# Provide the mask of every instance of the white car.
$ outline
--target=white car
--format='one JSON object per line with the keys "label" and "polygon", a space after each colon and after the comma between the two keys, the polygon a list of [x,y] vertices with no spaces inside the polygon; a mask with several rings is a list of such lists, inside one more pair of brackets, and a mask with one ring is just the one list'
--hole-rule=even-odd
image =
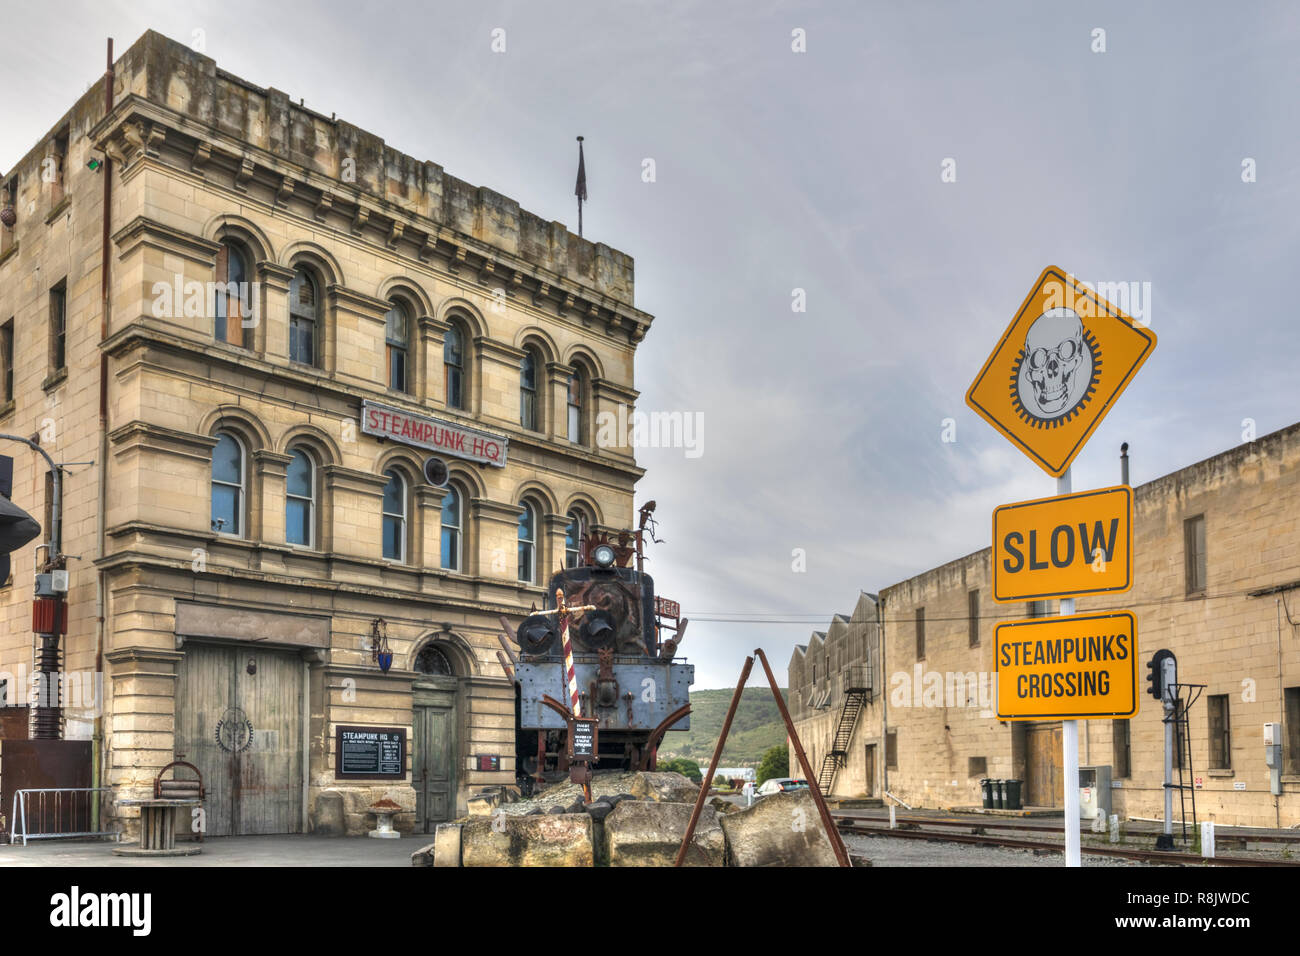
{"label": "white car", "polygon": [[767,796],[777,793],[785,793],[808,789],[807,781],[790,778],[771,778],[762,784],[756,792],[759,797]]}

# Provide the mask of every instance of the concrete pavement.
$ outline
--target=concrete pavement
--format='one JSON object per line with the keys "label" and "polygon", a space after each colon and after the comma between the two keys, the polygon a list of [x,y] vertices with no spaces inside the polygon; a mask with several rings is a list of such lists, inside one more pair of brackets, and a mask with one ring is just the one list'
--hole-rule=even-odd
{"label": "concrete pavement", "polygon": [[400,840],[385,840],[362,837],[334,838],[300,835],[243,836],[207,838],[200,855],[186,857],[150,858],[114,856],[112,849],[119,844],[108,841],[43,840],[24,845],[0,845],[0,868],[77,866],[90,867],[263,867],[286,866],[324,867],[362,867],[411,866],[410,854],[432,842],[433,834],[404,834]]}

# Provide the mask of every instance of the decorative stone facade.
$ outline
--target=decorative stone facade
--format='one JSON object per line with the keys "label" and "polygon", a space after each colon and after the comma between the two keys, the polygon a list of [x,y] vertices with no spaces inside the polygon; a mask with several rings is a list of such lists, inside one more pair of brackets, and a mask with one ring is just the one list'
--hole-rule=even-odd
{"label": "decorative stone facade", "polygon": [[[176,749],[176,686],[193,642],[272,648],[301,658],[306,691],[303,819],[290,829],[311,828],[314,801],[325,790],[344,790],[349,831],[369,829],[364,808],[384,795],[412,806],[413,699],[449,694],[455,711],[453,816],[477,789],[514,783],[513,692],[496,659],[498,615],[517,618],[542,601],[545,578],[564,563],[569,514],[579,510],[589,526],[630,527],[637,468],[630,447],[596,447],[596,416],[635,403],[633,356],[652,319],[634,306],[632,258],[527,212],[513,200],[390,149],[380,138],[220,71],[212,60],[150,31],[116,60],[110,113],[99,83],[0,182],[12,193],[17,222],[0,236],[0,324],[13,319],[12,392],[0,406],[0,431],[41,437],[65,471],[63,552],[71,556],[66,669],[105,675],[103,719],[68,704],[67,735],[97,739],[104,781],[121,797],[142,796]],[[504,469],[444,455],[462,500],[458,567],[442,567],[443,489],[423,482],[423,449],[365,433],[359,419],[366,400],[509,440]],[[405,778],[375,785],[335,779],[334,729],[340,724],[400,726],[410,735]],[[31,668],[32,549],[15,556],[13,581],[1,594],[0,670],[19,676]],[[233,436],[242,450],[238,533],[213,528],[213,454],[222,434]],[[211,289],[231,247],[244,257],[251,294],[222,337]],[[290,469],[299,451],[313,463],[308,543],[289,543]],[[308,362],[291,346],[298,269],[307,269],[315,285],[315,340]],[[384,494],[390,468],[405,479],[401,558],[384,558]],[[16,445],[14,500],[40,517],[45,467]],[[385,318],[395,301],[406,311],[405,381],[392,387]],[[518,580],[518,525],[525,500],[536,508],[533,581]],[[450,333],[461,336],[462,407],[450,406],[444,347]],[[536,418],[525,427],[521,413],[521,365],[527,353],[537,363]],[[51,289],[65,289],[66,361],[56,368]],[[394,658],[387,674],[373,662],[369,634],[382,617]],[[416,655],[433,642],[452,677],[417,673]],[[582,433],[570,442],[568,389],[576,372]],[[101,295],[103,236],[110,268],[107,304]],[[478,769],[480,754],[499,756],[495,769]],[[113,190],[105,223],[104,177]],[[41,177],[53,157],[56,182]]]}

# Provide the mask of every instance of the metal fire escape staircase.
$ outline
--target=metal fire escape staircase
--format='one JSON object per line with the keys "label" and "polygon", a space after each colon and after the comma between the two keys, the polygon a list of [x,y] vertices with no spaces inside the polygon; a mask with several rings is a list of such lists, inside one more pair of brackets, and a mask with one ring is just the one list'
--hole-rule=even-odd
{"label": "metal fire escape staircase", "polygon": [[844,699],[830,750],[824,757],[818,774],[817,785],[823,795],[829,795],[838,769],[846,764],[849,745],[859,716],[864,705],[869,699],[871,691],[869,667],[865,664],[855,664],[849,666],[844,673]]}

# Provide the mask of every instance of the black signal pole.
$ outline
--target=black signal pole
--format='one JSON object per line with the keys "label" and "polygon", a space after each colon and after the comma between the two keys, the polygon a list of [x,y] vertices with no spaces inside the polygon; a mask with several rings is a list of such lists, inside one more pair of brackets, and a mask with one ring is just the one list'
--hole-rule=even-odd
{"label": "black signal pole", "polygon": [[[41,638],[37,656],[37,671],[39,675],[38,701],[33,711],[31,731],[32,739],[60,739],[62,734],[62,709],[60,705],[60,642],[66,618],[66,607],[62,592],[51,590],[48,596],[35,596],[33,600],[33,632]],[[19,442],[39,453],[46,461],[52,480],[52,499],[50,503],[50,526],[46,531],[44,572],[48,573],[62,568],[64,559],[61,547],[61,472],[51,456],[33,440],[20,436],[0,433],[0,439]],[[25,544],[35,536],[30,529],[34,524],[36,534],[42,529],[27,515],[6,501],[12,516],[20,519],[12,524],[12,540],[2,542],[4,563],[8,565],[8,553]]]}

